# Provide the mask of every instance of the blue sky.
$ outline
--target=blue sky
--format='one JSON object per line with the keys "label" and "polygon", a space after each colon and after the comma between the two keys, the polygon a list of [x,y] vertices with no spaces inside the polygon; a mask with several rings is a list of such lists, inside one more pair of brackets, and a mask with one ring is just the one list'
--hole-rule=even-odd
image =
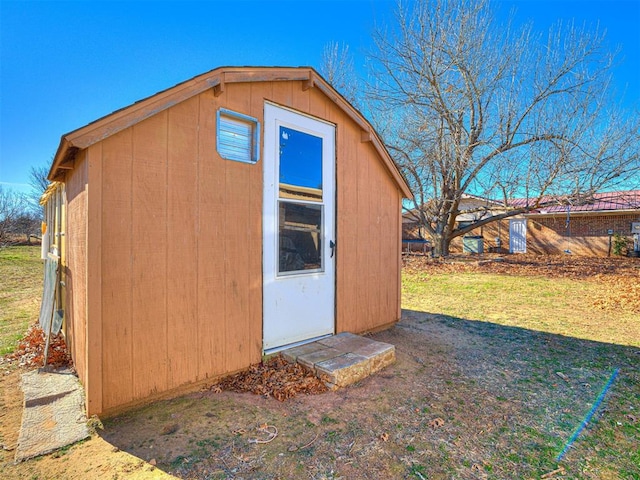
{"label": "blue sky", "polygon": [[[60,136],[111,112],[218,66],[233,65],[319,66],[324,46],[332,41],[348,44],[358,68],[364,64],[364,54],[370,47],[371,32],[374,26],[390,20],[396,2],[380,0],[236,1],[182,2],[126,1],[20,1],[0,0],[0,185],[27,193],[30,167],[49,163],[59,144]],[[536,29],[545,30],[555,21],[573,19],[606,28],[610,49],[620,46],[622,64],[614,70],[616,89],[628,87],[626,101],[637,108],[640,104],[640,0],[495,0],[496,8],[505,15],[514,6],[518,9],[517,22],[533,21]]]}

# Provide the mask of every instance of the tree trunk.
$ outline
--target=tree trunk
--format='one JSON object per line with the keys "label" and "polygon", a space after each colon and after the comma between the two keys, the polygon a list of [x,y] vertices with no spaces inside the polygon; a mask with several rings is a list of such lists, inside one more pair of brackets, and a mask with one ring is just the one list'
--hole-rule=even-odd
{"label": "tree trunk", "polygon": [[449,255],[450,243],[450,239],[448,236],[441,234],[436,234],[432,236],[432,256],[437,257],[446,257]]}

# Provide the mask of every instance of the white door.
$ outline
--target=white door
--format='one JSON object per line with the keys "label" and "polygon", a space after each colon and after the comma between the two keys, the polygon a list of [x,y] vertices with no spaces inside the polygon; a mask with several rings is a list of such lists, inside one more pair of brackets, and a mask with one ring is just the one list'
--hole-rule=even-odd
{"label": "white door", "polygon": [[510,253],[526,253],[526,230],[527,228],[526,219],[514,219],[509,221],[509,233],[510,237],[509,241],[510,249]]}
{"label": "white door", "polygon": [[264,124],[263,277],[263,347],[265,351],[334,333],[335,291],[335,203],[335,128],[331,124],[266,103]]}

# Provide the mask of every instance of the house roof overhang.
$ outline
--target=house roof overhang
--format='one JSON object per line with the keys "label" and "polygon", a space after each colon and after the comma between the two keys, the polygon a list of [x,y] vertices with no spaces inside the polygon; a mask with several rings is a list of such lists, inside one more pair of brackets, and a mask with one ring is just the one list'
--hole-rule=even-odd
{"label": "house roof overhang", "polygon": [[[598,216],[621,215],[631,215],[640,213],[640,209],[620,209],[618,210],[589,210],[585,211],[577,210],[570,210],[568,214],[572,217],[581,216]],[[563,218],[567,216],[567,211],[548,212],[535,211],[522,214],[526,217],[533,218],[542,218],[561,217]]]}
{"label": "house roof overhang", "polygon": [[222,94],[227,84],[246,82],[303,81],[303,89],[317,88],[347,114],[362,130],[361,140],[371,142],[405,198],[413,198],[407,183],[376,131],[360,112],[356,109],[311,67],[220,67],[205,73],[141,100],[129,106],[114,112],[62,136],[61,140],[48,175],[49,180],[56,181],[63,180],[65,170],[73,169],[76,153],[80,150],[87,148],[176,104],[209,89],[213,89],[216,95]]}

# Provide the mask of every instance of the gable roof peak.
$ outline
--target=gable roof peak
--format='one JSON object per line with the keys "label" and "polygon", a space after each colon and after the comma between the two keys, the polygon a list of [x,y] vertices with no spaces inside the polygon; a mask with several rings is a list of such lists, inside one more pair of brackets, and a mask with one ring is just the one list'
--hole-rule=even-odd
{"label": "gable roof peak", "polygon": [[412,197],[409,187],[377,133],[365,117],[338,92],[312,67],[236,67],[228,66],[213,69],[113,112],[62,136],[48,176],[51,181],[59,180],[64,176],[64,171],[73,168],[73,161],[78,150],[85,149],[92,145],[201,92],[212,89],[216,96],[222,94],[228,84],[246,82],[302,81],[304,90],[317,88],[347,114],[363,130],[362,138],[371,142],[380,155],[391,175],[397,183],[404,196],[408,198]]}

